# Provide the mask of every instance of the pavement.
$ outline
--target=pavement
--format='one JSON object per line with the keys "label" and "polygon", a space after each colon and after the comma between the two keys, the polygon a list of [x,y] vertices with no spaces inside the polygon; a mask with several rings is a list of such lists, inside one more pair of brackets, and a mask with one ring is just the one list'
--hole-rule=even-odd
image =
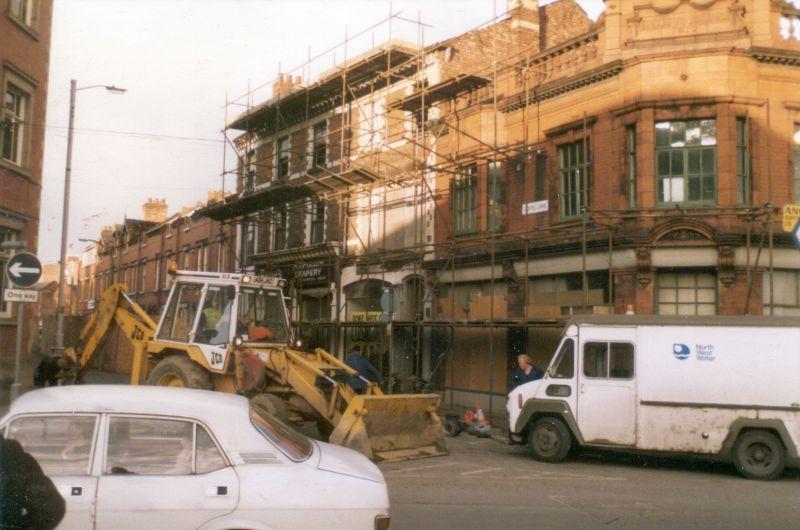
{"label": "pavement", "polygon": [[464,433],[448,440],[450,456],[380,465],[389,486],[393,529],[494,529],[565,528],[585,529],[600,528],[726,528],[797,528],[800,520],[800,472],[790,471],[777,481],[769,482],[752,481],[741,478],[730,465],[693,460],[629,456],[610,453],[583,452],[560,464],[547,464],[533,460],[524,446],[508,445],[493,439],[481,439]]}

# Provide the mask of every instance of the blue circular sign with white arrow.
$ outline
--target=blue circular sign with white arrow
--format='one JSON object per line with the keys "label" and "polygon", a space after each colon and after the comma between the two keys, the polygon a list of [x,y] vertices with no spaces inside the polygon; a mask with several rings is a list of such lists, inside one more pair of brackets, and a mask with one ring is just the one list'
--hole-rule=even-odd
{"label": "blue circular sign with white arrow", "polygon": [[6,268],[6,275],[13,284],[18,287],[30,287],[39,281],[42,273],[42,266],[39,260],[34,254],[24,252],[16,254],[7,261]]}

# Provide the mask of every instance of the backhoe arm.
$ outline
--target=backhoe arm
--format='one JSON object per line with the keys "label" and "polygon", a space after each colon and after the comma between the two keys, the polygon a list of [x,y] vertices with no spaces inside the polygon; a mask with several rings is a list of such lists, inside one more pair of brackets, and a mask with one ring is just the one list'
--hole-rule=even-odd
{"label": "backhoe arm", "polygon": [[102,347],[104,341],[115,323],[121,329],[123,334],[132,345],[134,350],[131,384],[141,384],[146,376],[147,344],[153,337],[156,331],[157,325],[138,304],[128,296],[122,284],[114,284],[102,293],[97,307],[82,330],[77,348],[65,351],[66,357],[72,361],[75,380],[80,381],[93,358]]}

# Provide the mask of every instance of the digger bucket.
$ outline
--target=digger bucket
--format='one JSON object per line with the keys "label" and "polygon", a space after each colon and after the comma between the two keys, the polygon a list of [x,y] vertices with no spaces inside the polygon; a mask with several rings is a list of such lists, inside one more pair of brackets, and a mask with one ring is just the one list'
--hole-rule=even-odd
{"label": "digger bucket", "polygon": [[359,451],[375,462],[388,461],[396,461],[444,455],[448,453],[445,441],[442,421],[436,413],[441,397],[436,394],[398,394],[396,395],[356,395],[350,402],[339,423],[330,436],[330,442]]}

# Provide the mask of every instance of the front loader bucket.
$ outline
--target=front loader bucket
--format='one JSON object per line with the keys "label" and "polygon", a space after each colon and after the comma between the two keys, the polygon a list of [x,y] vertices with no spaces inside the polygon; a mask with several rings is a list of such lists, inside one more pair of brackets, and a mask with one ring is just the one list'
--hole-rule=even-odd
{"label": "front loader bucket", "polygon": [[359,451],[375,462],[414,459],[448,454],[441,420],[436,413],[441,397],[436,394],[400,394],[396,395],[355,395],[343,414],[339,423],[330,436],[330,442]]}

